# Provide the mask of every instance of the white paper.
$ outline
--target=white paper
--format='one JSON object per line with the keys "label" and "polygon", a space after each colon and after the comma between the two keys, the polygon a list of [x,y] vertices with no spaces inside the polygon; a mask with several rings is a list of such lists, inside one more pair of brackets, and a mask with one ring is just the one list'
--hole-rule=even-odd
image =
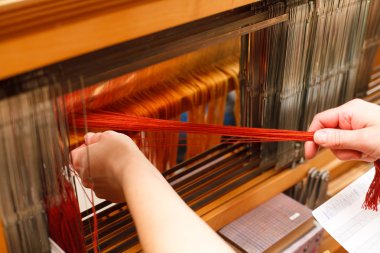
{"label": "white paper", "polygon": [[51,249],[51,253],[64,253],[66,252],[62,250],[49,236],[49,240]]}
{"label": "white paper", "polygon": [[367,191],[374,177],[375,169],[373,168],[315,210],[313,211],[313,215],[329,234],[349,252],[372,253],[380,253],[380,212],[371,211],[362,209],[362,205],[364,201]]}

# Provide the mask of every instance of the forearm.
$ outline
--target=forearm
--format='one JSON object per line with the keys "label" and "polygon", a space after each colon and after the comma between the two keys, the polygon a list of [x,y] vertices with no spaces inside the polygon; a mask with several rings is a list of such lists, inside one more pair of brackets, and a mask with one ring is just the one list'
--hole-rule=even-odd
{"label": "forearm", "polygon": [[129,172],[123,179],[124,191],[127,203],[134,219],[142,246],[146,252],[163,252],[167,253],[176,252],[233,252],[231,248],[201,219],[191,210],[177,194],[161,175],[149,162],[145,162],[141,167]]}

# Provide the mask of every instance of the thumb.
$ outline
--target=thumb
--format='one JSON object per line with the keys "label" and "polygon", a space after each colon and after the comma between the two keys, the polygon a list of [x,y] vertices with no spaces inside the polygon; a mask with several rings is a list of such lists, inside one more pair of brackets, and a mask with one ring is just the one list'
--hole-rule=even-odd
{"label": "thumb", "polygon": [[314,142],[319,145],[323,147],[335,149],[343,149],[360,150],[360,142],[361,144],[360,136],[360,132],[357,130],[348,130],[332,129],[324,128],[326,129],[319,130],[314,133]]}

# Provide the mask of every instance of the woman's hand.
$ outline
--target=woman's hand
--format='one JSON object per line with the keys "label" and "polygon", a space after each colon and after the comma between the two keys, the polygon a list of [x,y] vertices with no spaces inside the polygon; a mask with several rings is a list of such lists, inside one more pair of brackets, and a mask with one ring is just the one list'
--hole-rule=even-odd
{"label": "woman's hand", "polygon": [[98,197],[109,200],[113,202],[125,202],[124,193],[124,178],[127,177],[130,170],[134,170],[138,169],[147,163],[149,163],[145,157],[140,151],[131,138],[123,134],[111,131],[96,133],[87,133],[85,136],[85,144],[71,152],[74,169],[78,171],[84,186],[93,189]]}
{"label": "woman's hand", "polygon": [[320,113],[315,116],[308,130],[314,133],[314,142],[305,142],[305,157],[309,159],[315,156],[318,149],[318,145],[322,147],[330,148],[339,160],[361,160],[371,162],[380,158],[380,106],[359,99],[355,99],[341,106]]}
{"label": "woman's hand", "polygon": [[194,213],[178,195],[155,167],[149,162],[130,138],[125,135],[111,131],[100,133],[88,133],[85,137],[85,145],[72,151],[73,165],[80,175],[85,186],[93,188],[97,196],[115,202],[127,202],[129,210],[136,226],[141,244],[145,252],[155,253],[163,252],[167,253],[184,252],[208,252],[229,253],[233,251],[207,224]]}

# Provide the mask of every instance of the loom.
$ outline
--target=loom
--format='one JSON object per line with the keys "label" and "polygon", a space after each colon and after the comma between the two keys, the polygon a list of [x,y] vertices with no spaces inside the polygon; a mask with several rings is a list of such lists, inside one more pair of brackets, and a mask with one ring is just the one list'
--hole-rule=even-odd
{"label": "loom", "polygon": [[[84,132],[105,130],[102,126],[85,124],[79,127],[74,123],[80,118],[84,120],[95,113],[115,112],[157,118],[178,120],[186,116],[188,121],[223,125],[227,96],[231,96],[235,106],[229,110],[238,126],[305,130],[317,112],[339,105],[355,97],[359,97],[380,104],[379,77],[380,55],[379,2],[364,0],[304,1],[300,0],[234,1],[220,0],[214,3],[200,0],[157,0],[77,1],[29,0],[0,5],[0,53],[3,63],[0,69],[0,117],[1,121],[0,174],[0,252],[50,252],[53,244],[51,238],[60,246],[87,252],[137,252],[141,251],[133,221],[125,203],[115,204],[104,201],[95,206],[97,222],[92,208],[80,212],[75,197],[81,189],[71,170],[69,151],[81,144]],[[324,151],[314,160],[303,162],[303,147],[299,142],[248,144],[237,139],[195,134],[171,134],[144,132],[142,128],[139,133],[126,132],[139,144],[141,149],[158,168],[181,197],[216,231],[264,201],[292,187],[306,176],[309,168],[326,164],[333,157]],[[79,231],[77,245],[66,245],[53,236],[58,216],[68,231]],[[64,212],[79,213],[69,219]],[[184,141],[186,151],[176,148]],[[168,149],[158,145],[165,139]],[[60,212],[55,209],[68,206]],[[93,233],[96,225],[99,233]]]}

